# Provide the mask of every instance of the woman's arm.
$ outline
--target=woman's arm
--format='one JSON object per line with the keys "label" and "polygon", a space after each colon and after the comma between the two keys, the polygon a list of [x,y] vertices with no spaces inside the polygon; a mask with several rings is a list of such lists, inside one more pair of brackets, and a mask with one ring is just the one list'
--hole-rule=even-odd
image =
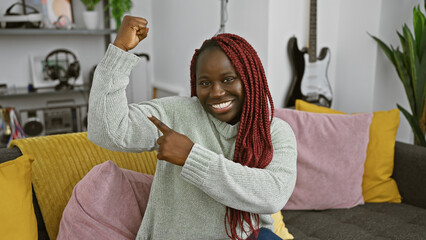
{"label": "woman's arm", "polygon": [[194,145],[190,153],[182,170],[181,175],[186,181],[195,185],[217,201],[227,206],[237,209],[254,213],[265,214],[272,214],[282,209],[292,194],[296,180],[296,161],[297,155],[296,140],[293,132],[288,124],[283,121],[278,119],[274,119],[275,123],[271,126],[271,135],[273,147],[273,158],[270,164],[264,169],[252,168],[236,163],[197,144]]}
{"label": "woman's arm", "polygon": [[153,115],[159,117],[165,118],[164,114],[159,106],[154,101],[141,104],[134,104],[128,105],[125,89],[129,81],[129,76],[131,71],[135,64],[139,61],[138,57],[125,51],[135,47],[146,35],[148,31],[145,24],[147,20],[126,16],[124,19],[118,35],[114,43],[116,45],[110,45],[105,55],[96,68],[89,99],[88,126],[88,138],[93,142],[101,146],[112,150],[121,151],[128,151],[139,152],[145,150],[152,150],[155,146],[155,140],[159,136],[158,132],[149,121],[146,117]]}

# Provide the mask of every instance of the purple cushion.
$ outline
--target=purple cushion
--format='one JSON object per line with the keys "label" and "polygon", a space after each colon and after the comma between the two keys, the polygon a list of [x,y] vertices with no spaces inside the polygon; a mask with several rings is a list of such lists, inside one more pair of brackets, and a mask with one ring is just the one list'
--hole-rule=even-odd
{"label": "purple cushion", "polygon": [[367,146],[369,141],[369,127],[374,114],[339,115],[335,114],[313,113],[289,109],[275,109],[275,116],[284,120],[291,126],[296,136],[298,152],[297,163],[297,179],[294,191],[284,209],[315,210],[338,208],[349,208],[364,203],[362,192],[362,183]]}
{"label": "purple cushion", "polygon": [[145,211],[149,196],[153,176],[125,169],[121,169],[113,161],[108,161],[94,167],[74,188],[72,195],[67,205],[64,210],[57,239],[84,239],[88,240],[103,239],[135,239]]}

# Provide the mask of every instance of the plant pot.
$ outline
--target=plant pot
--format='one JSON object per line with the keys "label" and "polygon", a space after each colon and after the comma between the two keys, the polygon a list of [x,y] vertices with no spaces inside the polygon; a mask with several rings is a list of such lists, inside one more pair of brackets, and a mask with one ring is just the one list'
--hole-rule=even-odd
{"label": "plant pot", "polygon": [[99,22],[99,16],[98,12],[94,11],[86,11],[84,12],[83,13],[83,17],[86,28],[91,30],[96,29],[98,28]]}

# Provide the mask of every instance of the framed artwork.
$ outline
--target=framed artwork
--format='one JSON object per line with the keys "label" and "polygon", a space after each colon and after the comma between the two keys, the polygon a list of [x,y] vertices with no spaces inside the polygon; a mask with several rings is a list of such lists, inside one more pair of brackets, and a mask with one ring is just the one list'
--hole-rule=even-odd
{"label": "framed artwork", "polygon": [[[55,24],[59,17],[61,16],[64,16],[68,18],[70,23],[74,22],[73,21],[73,15],[72,11],[71,0],[44,0],[42,1],[46,1],[48,18],[49,19],[51,23]],[[62,17],[60,22],[59,24],[60,26],[64,26],[67,24],[66,19]]]}
{"label": "framed artwork", "polygon": [[[61,82],[57,79],[50,79],[45,70],[45,66],[47,63],[50,67],[56,64],[65,71],[68,69],[68,62],[64,59],[59,59],[56,61],[52,60],[46,63],[45,60],[45,56],[36,56],[30,55],[30,63],[32,82],[34,88],[52,88],[58,85]],[[83,81],[81,73],[77,79],[69,79],[68,82],[70,85],[77,86],[83,85]]]}
{"label": "framed artwork", "polygon": [[[71,0],[44,0],[42,1],[46,1],[48,17],[51,23],[55,23],[58,19],[60,16],[64,16],[68,17],[69,21],[73,23],[73,16],[72,9]],[[63,26],[67,23],[65,22],[61,22],[59,26]],[[61,21],[67,21],[65,19]]]}
{"label": "framed artwork", "polygon": [[61,15],[59,26],[65,26],[68,24],[66,18],[68,18],[70,24],[73,22],[73,18],[72,5],[71,0],[24,0],[26,5],[30,5],[36,8],[39,12],[43,14],[45,18],[45,24],[49,26],[55,25],[55,24]]}

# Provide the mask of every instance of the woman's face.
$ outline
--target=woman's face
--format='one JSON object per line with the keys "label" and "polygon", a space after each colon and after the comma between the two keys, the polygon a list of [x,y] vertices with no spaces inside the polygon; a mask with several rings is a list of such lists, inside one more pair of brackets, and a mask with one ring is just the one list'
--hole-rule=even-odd
{"label": "woman's face", "polygon": [[211,47],[201,52],[201,53],[198,57],[196,68],[196,89],[197,95],[204,109],[218,119],[229,124],[234,124],[239,122],[241,115],[244,102],[244,90],[242,82],[227,56],[219,47]]}

